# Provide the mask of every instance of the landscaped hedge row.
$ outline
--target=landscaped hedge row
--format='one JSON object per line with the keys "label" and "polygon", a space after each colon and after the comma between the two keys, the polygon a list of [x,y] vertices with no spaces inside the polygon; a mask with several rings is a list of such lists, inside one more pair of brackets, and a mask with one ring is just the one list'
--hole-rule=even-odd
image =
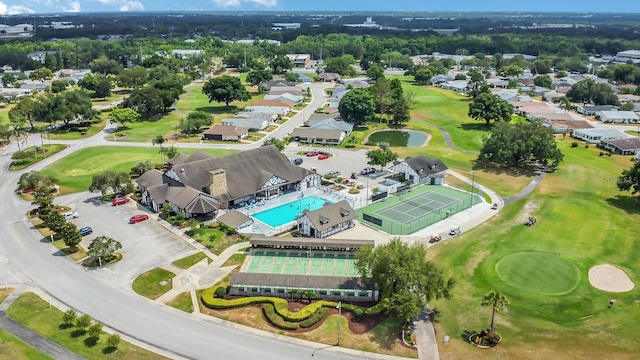
{"label": "landscaped hedge row", "polygon": [[324,318],[327,314],[329,310],[329,309],[325,307],[322,307],[316,311],[312,316],[304,320],[299,323],[299,326],[303,328],[308,328],[314,325]]}
{"label": "landscaped hedge row", "polygon": [[272,324],[281,329],[286,330],[297,330],[299,327],[299,323],[286,321],[285,319],[278,314],[276,312],[273,305],[269,303],[263,304],[263,312],[267,318]]}

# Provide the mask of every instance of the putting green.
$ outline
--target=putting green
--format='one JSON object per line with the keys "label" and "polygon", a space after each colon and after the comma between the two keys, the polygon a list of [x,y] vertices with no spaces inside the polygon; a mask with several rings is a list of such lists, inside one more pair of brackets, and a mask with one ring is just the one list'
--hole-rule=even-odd
{"label": "putting green", "polygon": [[580,280],[580,272],[576,265],[558,255],[542,252],[517,252],[506,256],[499,261],[495,267],[498,276],[507,284],[518,289],[548,295],[561,295],[566,294],[574,290],[577,286]]}

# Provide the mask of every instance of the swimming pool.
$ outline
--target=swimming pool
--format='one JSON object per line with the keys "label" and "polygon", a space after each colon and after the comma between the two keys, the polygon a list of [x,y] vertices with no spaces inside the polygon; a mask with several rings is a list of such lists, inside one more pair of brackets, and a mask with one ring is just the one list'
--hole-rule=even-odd
{"label": "swimming pool", "polygon": [[277,207],[253,214],[251,216],[271,227],[277,227],[295,220],[305,209],[312,210],[316,210],[322,207],[326,203],[332,203],[327,200],[316,196],[311,196],[281,205]]}

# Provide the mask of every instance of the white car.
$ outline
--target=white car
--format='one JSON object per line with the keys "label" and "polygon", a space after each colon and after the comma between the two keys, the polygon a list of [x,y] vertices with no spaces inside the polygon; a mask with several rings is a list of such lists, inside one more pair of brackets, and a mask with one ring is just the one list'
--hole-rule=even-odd
{"label": "white car", "polygon": [[64,214],[65,220],[71,220],[79,217],[79,214],[76,212],[68,212]]}

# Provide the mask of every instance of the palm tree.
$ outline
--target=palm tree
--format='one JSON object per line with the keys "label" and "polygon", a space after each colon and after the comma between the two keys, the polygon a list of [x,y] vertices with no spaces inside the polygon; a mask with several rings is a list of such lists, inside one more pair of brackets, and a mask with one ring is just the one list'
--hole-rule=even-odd
{"label": "palm tree", "polygon": [[154,145],[154,147],[157,143],[160,147],[161,161],[164,165],[164,153],[162,145],[166,140],[162,135],[159,135],[152,139],[152,145]]}
{"label": "palm tree", "polygon": [[507,298],[499,291],[492,291],[485,295],[481,304],[483,306],[492,306],[492,313],[490,329],[491,332],[495,332],[495,315],[498,310],[506,310],[507,306],[509,303]]}

